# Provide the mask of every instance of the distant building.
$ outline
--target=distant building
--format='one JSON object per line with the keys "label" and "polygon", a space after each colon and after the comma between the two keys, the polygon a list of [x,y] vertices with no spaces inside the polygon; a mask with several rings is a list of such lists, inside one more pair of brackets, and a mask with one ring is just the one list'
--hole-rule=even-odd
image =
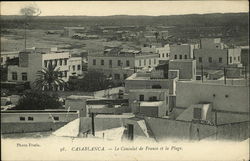
{"label": "distant building", "polygon": [[83,64],[82,59],[82,57],[70,57],[69,60],[69,70],[70,76],[81,76],[83,73],[82,67],[83,68],[82,62]]}
{"label": "distant building", "polygon": [[121,81],[125,79],[138,70],[145,68],[150,68],[154,67],[158,65],[158,55],[151,53],[144,53],[138,50],[131,50],[123,49],[116,47],[112,48],[106,48],[102,54],[89,54],[88,57],[88,70],[91,71],[95,70],[96,71],[102,72],[106,75],[113,78],[116,81]]}
{"label": "distant building", "polygon": [[170,48],[169,44],[166,44],[166,45],[159,47],[158,47],[154,45],[145,45],[145,46],[141,48],[142,52],[150,52],[158,54],[159,58],[159,63],[164,62],[168,60],[169,60],[170,56]]}
{"label": "distant building", "polygon": [[19,55],[19,51],[15,51],[7,52],[1,51],[1,55],[0,53],[1,57],[0,59],[1,65],[2,67],[6,66],[6,61],[10,59],[17,58]]}
{"label": "distant building", "polygon": [[84,28],[86,27],[64,27],[63,36],[67,37],[71,37],[78,33],[80,34],[84,33],[86,29]]}
{"label": "distant building", "polygon": [[201,48],[199,49],[195,49],[194,51],[194,55],[197,62],[197,68],[201,68],[202,65],[204,69],[223,69],[223,68],[228,66],[229,65],[236,64],[239,66],[241,66],[240,62],[241,60],[241,49],[239,48],[227,48],[227,46],[222,43],[221,42],[220,38],[212,39],[214,38],[203,38],[205,39],[201,39],[201,45],[200,43]]}
{"label": "distant building", "polygon": [[[34,82],[37,78],[37,72],[43,69],[43,68],[47,68],[49,64],[55,65],[59,69],[61,74],[60,76],[66,83],[68,80],[70,75],[73,75],[74,71],[73,70],[73,66],[75,66],[75,70],[79,72],[81,72],[81,65],[82,61],[78,58],[72,58],[72,60],[71,60],[69,52],[59,51],[55,51],[55,49],[44,48],[46,49],[42,50],[42,48],[36,48],[32,49],[27,49],[25,53],[25,51],[19,53],[19,64],[17,65],[12,65],[8,66],[8,81],[11,82],[29,82],[32,88]],[[72,70],[69,70],[69,66],[72,66]]]}
{"label": "distant building", "polygon": [[179,72],[179,79],[182,80],[196,80],[196,61],[191,59],[186,59],[188,60],[170,60],[169,63],[169,70],[178,70]]}
{"label": "distant building", "polygon": [[191,44],[172,44],[174,45],[170,45],[170,60],[176,60],[189,59],[193,59],[193,50],[195,49],[195,45]]}

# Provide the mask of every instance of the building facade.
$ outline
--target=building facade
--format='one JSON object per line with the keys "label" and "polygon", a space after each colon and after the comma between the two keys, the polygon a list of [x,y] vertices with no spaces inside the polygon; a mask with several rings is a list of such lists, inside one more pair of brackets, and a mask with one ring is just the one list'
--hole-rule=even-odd
{"label": "building facade", "polygon": [[142,53],[141,51],[131,50],[108,49],[105,49],[103,54],[89,55],[88,58],[88,69],[89,71],[93,71],[93,70],[101,72],[117,81],[125,79],[138,70],[145,68],[149,68],[154,67],[158,65],[158,55],[151,53]]}
{"label": "building facade", "polygon": [[189,59],[193,59],[193,51],[195,47],[195,45],[191,44],[172,44],[174,45],[170,45],[170,60],[176,60]]}
{"label": "building facade", "polygon": [[224,44],[222,43],[220,38],[203,38],[205,39],[201,39],[200,49],[195,49],[194,52],[194,56],[197,63],[197,68],[201,68],[202,67],[205,69],[214,69],[212,70],[219,69],[223,69],[223,68],[228,66],[229,65],[235,65],[240,66],[241,58],[241,49],[237,47],[233,48],[229,48]]}
{"label": "building facade", "polygon": [[[8,81],[11,82],[30,82],[31,87],[33,87],[33,84],[37,78],[37,72],[48,67],[49,65],[50,64],[57,67],[55,68],[60,70],[60,76],[66,83],[69,79],[69,76],[72,75],[69,68],[70,66],[70,54],[69,52],[59,51],[52,51],[48,53],[37,51],[35,49],[28,51],[19,53],[19,63],[18,65],[14,65],[8,66]],[[77,64],[72,60],[73,63],[77,71],[81,62],[80,60],[77,60]],[[81,70],[81,65],[80,68]]]}

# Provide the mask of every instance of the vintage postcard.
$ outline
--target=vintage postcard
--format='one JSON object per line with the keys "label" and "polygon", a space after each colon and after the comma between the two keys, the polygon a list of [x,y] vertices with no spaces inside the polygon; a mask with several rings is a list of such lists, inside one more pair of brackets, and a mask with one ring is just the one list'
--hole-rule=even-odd
{"label": "vintage postcard", "polygon": [[247,0],[240,1],[55,1],[1,2],[1,160],[6,161],[42,161],[71,161],[75,160],[108,161],[205,160],[233,160],[242,161],[249,160],[249,23],[249,4]]}

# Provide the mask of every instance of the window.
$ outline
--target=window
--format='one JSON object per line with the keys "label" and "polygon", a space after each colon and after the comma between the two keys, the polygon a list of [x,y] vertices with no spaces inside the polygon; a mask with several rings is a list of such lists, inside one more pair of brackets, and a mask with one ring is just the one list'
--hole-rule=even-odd
{"label": "window", "polygon": [[177,55],[174,55],[174,59],[177,59]]}
{"label": "window", "polygon": [[3,58],[1,56],[0,61],[1,59],[1,63],[3,63]]}
{"label": "window", "polygon": [[163,53],[162,56],[163,57],[166,55]]}
{"label": "window", "polygon": [[210,62],[208,63],[212,63],[212,57],[209,57],[208,61]]}
{"label": "window", "polygon": [[146,59],[144,59],[144,67],[146,64]]}
{"label": "window", "polygon": [[47,67],[48,63],[47,65],[47,60],[44,60],[44,66]]}
{"label": "window", "polygon": [[166,57],[169,57],[169,54],[167,52]]}
{"label": "window", "polygon": [[23,81],[27,81],[27,73],[22,73],[22,79]]}
{"label": "window", "polygon": [[222,58],[220,56],[219,61],[219,63],[222,63]]}
{"label": "window", "polygon": [[202,63],[202,57],[199,57],[199,62]]}
{"label": "window", "polygon": [[238,61],[240,61],[240,56],[238,56]]}
{"label": "window", "polygon": [[139,66],[141,66],[141,60],[139,60]]}
{"label": "window", "polygon": [[54,65],[57,66],[57,60],[54,60]]}
{"label": "window", "polygon": [[117,66],[121,66],[121,60],[118,60],[117,62]]}
{"label": "window", "polygon": [[67,59],[64,59],[64,65],[67,65]]}
{"label": "window", "polygon": [[81,65],[77,65],[77,70],[81,70]]}
{"label": "window", "polygon": [[53,118],[55,121],[59,121],[59,117],[58,116],[54,116]]}
{"label": "window", "polygon": [[201,109],[199,108],[194,108],[193,111],[194,109],[193,114],[193,118],[196,119],[201,120]]}
{"label": "window", "polygon": [[25,117],[19,117],[20,121],[25,121]]}
{"label": "window", "polygon": [[12,80],[17,80],[17,72],[12,72]]}
{"label": "window", "polygon": [[144,101],[144,95],[140,95],[139,97],[139,101]]}
{"label": "window", "polygon": [[60,59],[60,66],[62,66],[62,59]]}
{"label": "window", "polygon": [[157,97],[155,96],[151,96],[150,98],[149,96],[149,101],[157,101]]}
{"label": "window", "polygon": [[65,75],[63,76],[67,77],[67,71],[64,71],[64,72]]}
{"label": "window", "polygon": [[129,67],[130,65],[130,61],[128,59],[126,62],[126,66]]}
{"label": "window", "polygon": [[152,89],[161,89],[162,88],[161,85],[152,85]]}
{"label": "window", "polygon": [[93,59],[93,65],[96,65],[96,59]]}
{"label": "window", "polygon": [[149,65],[151,65],[151,59],[149,59]]}
{"label": "window", "polygon": [[236,57],[234,57],[234,60],[236,60]]}
{"label": "window", "polygon": [[232,63],[232,57],[230,57],[230,63]]}
{"label": "window", "polygon": [[112,60],[109,60],[109,66],[112,67]]}
{"label": "window", "polygon": [[184,59],[187,59],[187,55],[184,55]]}
{"label": "window", "polygon": [[104,65],[104,60],[102,58],[101,63],[101,65]]}
{"label": "window", "polygon": [[114,74],[114,79],[116,80],[120,80],[120,74]]}
{"label": "window", "polygon": [[156,64],[156,59],[154,59],[154,64]]}
{"label": "window", "polygon": [[73,71],[75,71],[75,65],[73,65],[72,68]]}
{"label": "window", "polygon": [[182,59],[182,55],[179,55],[179,59]]}
{"label": "window", "polygon": [[30,121],[33,121],[35,119],[32,117],[28,117],[29,122]]}

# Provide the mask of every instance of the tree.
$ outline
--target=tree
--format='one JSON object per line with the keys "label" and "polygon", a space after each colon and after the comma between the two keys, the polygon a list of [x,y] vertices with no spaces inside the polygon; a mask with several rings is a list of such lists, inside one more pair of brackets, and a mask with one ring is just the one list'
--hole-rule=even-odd
{"label": "tree", "polygon": [[38,110],[51,109],[55,109],[62,108],[62,105],[59,100],[58,96],[54,94],[52,95],[50,95],[44,92],[38,91],[26,91],[22,97],[20,99],[16,107],[12,108],[14,110]]}
{"label": "tree", "polygon": [[48,66],[48,68],[44,68],[40,71],[37,72],[37,75],[38,77],[34,83],[35,83],[35,87],[39,90],[43,90],[52,91],[57,90],[58,87],[63,87],[65,86],[65,82],[60,77],[62,74],[59,67],[57,69],[56,66],[49,63]]}
{"label": "tree", "polygon": [[30,22],[32,18],[40,15],[41,13],[41,11],[37,6],[33,5],[28,5],[20,9],[20,14],[24,16],[24,31],[25,29],[24,38],[25,40],[24,45],[24,49],[26,52],[26,39],[27,35],[26,32],[29,20]]}
{"label": "tree", "polygon": [[90,71],[92,72],[88,72],[84,77],[85,78],[79,79],[74,79],[69,81],[69,89],[72,90],[79,90],[87,92],[91,92],[99,90],[107,89],[107,88],[115,86],[111,78],[109,78],[102,73],[95,71]]}

